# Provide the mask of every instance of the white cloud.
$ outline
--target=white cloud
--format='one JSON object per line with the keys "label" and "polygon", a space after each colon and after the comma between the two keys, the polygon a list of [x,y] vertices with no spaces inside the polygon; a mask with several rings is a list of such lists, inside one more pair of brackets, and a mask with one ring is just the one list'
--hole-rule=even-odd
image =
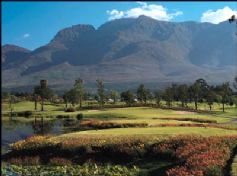
{"label": "white cloud", "polygon": [[107,13],[110,14],[109,20],[118,19],[123,17],[124,16],[124,12],[123,11],[119,11],[115,9],[114,9],[110,11],[108,9]]}
{"label": "white cloud", "polygon": [[231,16],[235,14],[237,15],[237,11],[232,10],[230,7],[227,6],[222,9],[218,9],[215,11],[211,10],[211,9],[203,13],[201,18],[201,22],[208,22],[212,23],[217,24],[224,21],[228,20]]}
{"label": "white cloud", "polygon": [[27,38],[31,36],[29,35],[31,34],[27,33],[23,35],[23,38]]}
{"label": "white cloud", "polygon": [[107,19],[112,20],[122,18],[135,18],[141,15],[143,15],[148,16],[157,20],[171,21],[174,17],[184,14],[183,13],[182,11],[177,11],[174,13],[168,13],[168,10],[164,7],[160,5],[152,4],[148,4],[144,2],[138,2],[136,3],[140,5],[139,6],[125,11],[120,11],[116,9],[111,10],[107,10],[107,14],[109,15],[109,18]]}

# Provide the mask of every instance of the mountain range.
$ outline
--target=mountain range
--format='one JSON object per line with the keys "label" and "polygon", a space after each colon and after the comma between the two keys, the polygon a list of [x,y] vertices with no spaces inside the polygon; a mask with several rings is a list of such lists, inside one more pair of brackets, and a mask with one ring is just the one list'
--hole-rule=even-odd
{"label": "mountain range", "polygon": [[191,22],[174,22],[160,21],[144,16],[140,16],[137,18],[127,18],[119,19],[107,22],[96,29],[91,25],[79,24],[60,30],[49,43],[32,51],[22,47],[9,44],[2,46],[2,88],[12,88],[38,85],[40,79],[47,79],[50,85],[54,87],[67,88],[73,84],[74,80],[80,77],[87,83],[95,82],[96,79],[101,79],[108,83],[133,83],[137,82],[141,83],[158,82],[193,82],[199,78],[203,78],[210,82],[215,82],[232,81],[236,75],[237,51],[237,37],[235,34],[235,25],[226,21],[218,24]]}

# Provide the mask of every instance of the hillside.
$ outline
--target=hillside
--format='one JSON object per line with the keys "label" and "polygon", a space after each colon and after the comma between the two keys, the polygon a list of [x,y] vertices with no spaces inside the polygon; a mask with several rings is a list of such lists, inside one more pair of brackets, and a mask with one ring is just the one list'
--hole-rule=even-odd
{"label": "hillside", "polygon": [[89,84],[99,78],[109,83],[160,82],[191,82],[201,77],[210,82],[232,81],[236,73],[236,64],[237,56],[236,51],[237,39],[235,35],[235,25],[227,22],[223,22],[219,24],[188,22],[172,22],[158,21],[145,16],[141,16],[137,18],[127,18],[110,21],[104,24],[97,29],[90,25],[76,25],[59,31],[49,43],[32,51],[16,46],[8,45],[2,46],[2,88],[8,88],[37,85],[40,79],[49,79],[50,85],[59,87],[72,84],[76,78],[81,77]]}

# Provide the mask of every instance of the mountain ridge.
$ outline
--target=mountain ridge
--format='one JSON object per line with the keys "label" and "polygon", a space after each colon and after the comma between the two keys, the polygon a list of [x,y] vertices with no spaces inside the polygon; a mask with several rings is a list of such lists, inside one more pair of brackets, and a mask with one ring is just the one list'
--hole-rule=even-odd
{"label": "mountain ridge", "polygon": [[96,29],[91,25],[84,25],[80,24],[60,30],[49,43],[25,54],[20,63],[15,64],[13,60],[11,64],[2,61],[3,85],[5,87],[23,86],[33,84],[37,84],[39,79],[48,79],[52,85],[59,85],[66,81],[67,83],[72,84],[75,78],[81,77],[88,82],[92,82],[98,79],[102,79],[108,82],[134,82],[155,81],[160,82],[181,81],[193,81],[200,77],[205,78],[214,82],[229,81],[233,79],[236,73],[235,67],[237,58],[235,49],[237,42],[234,34],[235,30],[233,26],[225,22],[219,24],[188,22],[171,22],[159,21],[145,16],[141,16],[137,18],[120,19],[107,22]]}

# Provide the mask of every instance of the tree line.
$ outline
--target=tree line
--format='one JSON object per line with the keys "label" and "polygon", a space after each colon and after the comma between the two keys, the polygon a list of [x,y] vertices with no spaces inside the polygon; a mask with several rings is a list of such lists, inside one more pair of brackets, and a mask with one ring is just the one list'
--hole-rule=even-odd
{"label": "tree line", "polygon": [[[162,90],[151,91],[150,89],[146,88],[144,84],[140,84],[136,90],[127,90],[120,93],[114,90],[109,92],[105,90],[105,86],[102,80],[96,80],[97,92],[95,96],[85,91],[83,80],[79,78],[75,82],[72,88],[67,91],[62,95],[57,95],[53,90],[46,86],[39,85],[34,87],[32,94],[28,93],[18,93],[8,95],[10,104],[17,101],[17,97],[29,97],[34,100],[35,104],[35,111],[37,109],[39,101],[41,105],[41,111],[44,111],[44,104],[45,100],[55,103],[65,103],[65,108],[68,108],[68,104],[71,107],[79,106],[79,108],[82,108],[83,101],[88,100],[97,100],[98,103],[102,108],[107,101],[115,105],[118,101],[125,102],[127,106],[131,106],[138,103],[146,105],[149,102],[155,103],[158,107],[161,106],[161,102],[165,101],[167,107],[171,108],[174,102],[180,102],[180,106],[184,108],[188,108],[188,104],[193,103],[196,111],[198,108],[198,103],[206,103],[212,111],[212,107],[215,102],[221,104],[222,104],[222,110],[224,113],[226,104],[233,105],[235,104],[237,107],[237,96],[235,90],[237,90],[237,77],[235,77],[233,85],[233,90],[230,86],[229,81],[216,86],[210,85],[203,79],[198,79],[192,84],[173,84],[169,86]],[[2,94],[3,98],[8,94]]]}

